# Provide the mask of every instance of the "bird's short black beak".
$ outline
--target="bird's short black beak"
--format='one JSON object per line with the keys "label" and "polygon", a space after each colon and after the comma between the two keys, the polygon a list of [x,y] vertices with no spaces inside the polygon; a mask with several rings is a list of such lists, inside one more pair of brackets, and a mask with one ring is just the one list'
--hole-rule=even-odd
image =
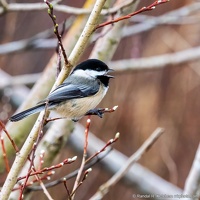
{"label": "bird's short black beak", "polygon": [[108,69],[108,72],[112,72],[116,70],[113,69]]}
{"label": "bird's short black beak", "polygon": [[[114,78],[114,76],[107,74],[105,75],[109,78]],[[112,69],[108,69],[107,73],[115,71]]]}

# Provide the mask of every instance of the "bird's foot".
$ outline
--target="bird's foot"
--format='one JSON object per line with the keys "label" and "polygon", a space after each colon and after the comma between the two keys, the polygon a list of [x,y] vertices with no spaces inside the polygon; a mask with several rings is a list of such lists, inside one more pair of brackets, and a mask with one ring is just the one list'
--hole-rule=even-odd
{"label": "bird's foot", "polygon": [[100,117],[101,118],[102,118],[104,113],[110,113],[115,111],[118,107],[119,106],[114,106],[114,107],[110,109],[111,108],[97,108],[89,110],[85,115],[96,115]]}
{"label": "bird's foot", "polygon": [[101,118],[102,118],[105,111],[105,109],[103,108],[95,108],[97,109],[92,109],[88,111],[85,115],[96,115],[100,117]]}
{"label": "bird's foot", "polygon": [[78,122],[79,120],[80,119],[73,118],[72,121],[74,122]]}

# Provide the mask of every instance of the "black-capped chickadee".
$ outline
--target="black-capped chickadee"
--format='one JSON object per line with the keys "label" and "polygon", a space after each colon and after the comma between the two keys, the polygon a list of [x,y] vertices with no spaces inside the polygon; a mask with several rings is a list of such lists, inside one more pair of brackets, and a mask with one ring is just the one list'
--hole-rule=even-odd
{"label": "black-capped chickadee", "polygon": [[62,117],[74,120],[75,121],[79,120],[82,117],[86,115],[93,114],[99,115],[101,118],[101,113],[99,113],[99,110],[95,108],[100,102],[106,94],[108,89],[109,79],[114,77],[107,73],[114,70],[109,69],[107,65],[103,62],[99,60],[95,59],[89,59],[77,65],[70,74],[61,85],[60,85],[53,91],[47,96],[47,98],[41,101],[35,106],[17,114],[12,116],[10,119],[12,121],[18,121],[28,116],[39,112],[45,109],[46,103],[48,110],[54,110],[59,113]]}

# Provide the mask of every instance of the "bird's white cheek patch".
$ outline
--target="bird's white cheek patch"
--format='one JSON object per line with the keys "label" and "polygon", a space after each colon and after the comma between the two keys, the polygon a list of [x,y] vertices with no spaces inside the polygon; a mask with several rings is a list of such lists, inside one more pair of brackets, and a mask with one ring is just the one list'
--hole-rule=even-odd
{"label": "bird's white cheek patch", "polygon": [[78,76],[88,78],[88,77],[87,73],[83,70],[77,70],[75,71],[74,71],[73,75],[76,76]]}
{"label": "bird's white cheek patch", "polygon": [[106,71],[100,71],[102,72],[91,70],[85,70],[86,74],[87,74],[92,77],[95,78],[98,76],[101,76],[106,74]]}

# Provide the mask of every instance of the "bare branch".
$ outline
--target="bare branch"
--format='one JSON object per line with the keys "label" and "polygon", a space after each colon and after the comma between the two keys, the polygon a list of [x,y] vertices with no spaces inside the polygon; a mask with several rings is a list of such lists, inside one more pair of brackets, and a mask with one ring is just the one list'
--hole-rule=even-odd
{"label": "bare branch", "polygon": [[34,74],[28,74],[15,76],[11,76],[6,79],[2,80],[1,78],[0,85],[0,90],[4,89],[6,87],[16,86],[23,85],[32,85],[38,80],[41,75],[41,73],[36,73]]}
{"label": "bare branch", "polygon": [[8,138],[12,145],[16,153],[20,152],[19,151],[18,147],[17,146],[12,138],[9,133],[6,129],[5,125],[0,121],[0,125],[1,129],[2,129]]}
{"label": "bare branch", "polygon": [[[6,7],[6,11],[12,12],[25,11],[34,11],[45,10],[46,8],[46,4],[44,3],[8,3]],[[55,10],[66,13],[75,14],[77,15],[82,14],[88,14],[92,11],[90,9],[86,9],[71,7],[66,5],[62,5],[56,4],[52,2],[53,5]],[[0,14],[4,13],[5,12],[3,8],[1,6],[0,8]]]}
{"label": "bare branch", "polygon": [[[139,191],[144,194],[181,194],[183,193],[181,189],[174,185],[168,182],[157,175],[146,168],[137,163],[135,163],[129,170],[125,175],[123,179],[125,180],[124,184],[127,184],[126,183]],[[112,174],[114,174],[118,172],[124,165],[124,163],[126,163],[128,159],[125,155],[115,149],[113,149],[110,153],[109,155],[108,155],[101,161],[105,168]],[[84,131],[84,127],[78,124],[77,123],[73,134],[71,135],[69,143],[70,144],[79,151],[81,152],[83,143],[84,137],[80,132]],[[101,140],[91,133],[89,133],[89,141],[90,145],[89,146],[88,151],[92,153],[97,151],[103,146],[105,146],[105,143]],[[180,198],[174,198],[172,199],[178,200]],[[166,200],[170,199],[166,198]]]}
{"label": "bare branch", "polygon": [[7,173],[9,173],[10,169],[9,161],[8,160],[5,147],[4,142],[4,138],[2,135],[0,136],[1,146],[3,157],[3,158],[5,165]]}
{"label": "bare branch", "polygon": [[[122,33],[123,27],[128,23],[124,20],[122,20],[115,24],[115,26],[109,25],[111,26],[104,26],[100,34],[101,35],[105,36],[104,37],[100,37],[96,42],[92,52],[91,51],[90,57],[93,58],[98,58],[101,60],[105,61],[109,61],[111,60],[122,37]],[[126,15],[131,12],[135,11],[137,8],[139,1],[135,0],[134,0],[131,5],[130,5],[125,9],[124,9],[114,17],[118,17],[119,18]],[[116,2],[114,6],[117,6],[124,2],[122,1],[124,0],[120,0]],[[109,16],[108,21],[109,21],[113,18]]]}
{"label": "bare branch", "polygon": [[[154,17],[149,17],[148,15],[148,19],[144,19],[144,16],[143,19],[144,21],[138,24],[134,24],[134,26],[126,27],[124,28],[123,35],[127,37],[133,35],[138,34],[142,32],[150,30],[160,25],[168,24],[171,23],[176,22],[181,19],[185,16],[187,16],[194,12],[198,12],[200,8],[200,4],[199,2],[188,5],[180,8],[166,13],[160,16]],[[137,18],[135,19],[139,18],[139,14],[133,18],[132,17],[131,21],[134,21],[135,17]]]}
{"label": "bare branch", "polygon": [[96,28],[96,29],[106,26],[110,24],[113,24],[120,21],[131,18],[131,17],[140,13],[152,10],[156,8],[156,6],[157,6],[164,3],[169,2],[169,0],[156,0],[155,2],[148,6],[142,8],[134,12],[127,14],[129,15],[122,16],[118,18],[108,21],[98,25]]}
{"label": "bare branch", "polygon": [[[72,172],[57,180],[55,180],[51,182],[45,184],[45,187],[48,188],[53,187],[66,181],[67,180],[68,180],[76,176],[77,176],[79,169],[76,169],[76,170]],[[90,168],[95,165],[103,159],[109,154],[112,149],[111,148],[105,151],[102,151],[100,152],[101,154],[97,156],[95,154],[95,159],[89,160],[89,162],[85,165],[84,170],[86,170]],[[34,191],[41,190],[43,189],[39,186],[31,186],[27,188],[29,189],[28,190]]]}
{"label": "bare branch", "polygon": [[65,66],[66,68],[69,64],[67,56],[62,42],[62,34],[60,34],[58,28],[59,26],[56,21],[56,16],[54,14],[54,10],[53,6],[49,1],[45,0],[43,1],[47,4],[48,8],[49,6],[48,13],[53,22],[54,26],[54,32],[58,40],[58,44],[60,48],[64,59]]}
{"label": "bare branch", "polygon": [[[185,18],[182,18],[188,16],[192,13],[197,12],[200,8],[200,3],[197,2],[175,10],[171,11],[160,16],[154,17],[143,15],[137,15],[133,17],[130,21],[137,22],[141,22],[138,24],[134,24],[134,26],[127,26],[123,28],[123,37],[127,37],[133,35],[146,31],[147,31],[160,25],[171,24],[198,23],[199,20],[197,16]],[[48,30],[38,34],[33,37],[26,39],[12,42],[5,44],[0,45],[0,54],[4,54],[11,53],[18,51],[34,49],[43,48],[55,48],[56,46],[57,40],[53,39],[44,39],[50,36],[52,36],[52,32],[51,29]],[[110,10],[117,8],[121,9],[123,4],[124,8],[128,4],[128,1],[125,1],[125,2],[115,6],[107,11],[108,12],[112,13]],[[73,19],[73,17],[68,19],[65,25],[68,28],[71,23]],[[96,41],[99,36],[99,34],[98,34],[94,37],[93,41]],[[54,7],[55,11],[56,9],[56,4]],[[129,2],[133,2],[133,0],[128,0],[130,1]]]}
{"label": "bare branch", "polygon": [[109,191],[110,187],[111,187],[117,183],[127,172],[131,166],[139,160],[145,152],[149,150],[150,148],[160,136],[164,133],[164,129],[162,128],[157,128],[152,134],[143,144],[127,161],[116,174],[113,175],[112,178],[102,185],[100,187],[98,191],[95,195],[90,198],[90,200],[102,199]]}
{"label": "bare branch", "polygon": [[184,191],[184,194],[189,195],[195,200],[198,200],[200,196],[200,143],[196,153],[191,169],[188,176],[186,180]]}
{"label": "bare branch", "polygon": [[[41,112],[33,128],[23,146],[20,152],[16,157],[16,158],[3,186],[0,195],[1,200],[5,200],[8,199],[13,187],[14,187],[15,183],[16,183],[17,177],[25,162],[27,157],[31,150],[35,140],[36,140],[40,126],[40,124],[42,120],[44,115],[44,111],[42,112]],[[90,36],[92,33],[94,29],[93,29],[96,23],[103,6],[106,0],[97,0],[92,11],[90,16],[83,31],[72,52],[68,59],[71,64],[73,65],[77,62],[81,55],[89,40]],[[53,87],[52,86],[52,91],[57,86],[62,83],[69,73],[72,66],[69,68],[64,67],[60,73]]]}
{"label": "bare branch", "polygon": [[130,71],[139,70],[146,70],[159,69],[168,65],[176,65],[187,62],[197,60],[200,58],[200,47],[195,47],[190,49],[189,49],[173,53],[169,54],[165,54],[160,56],[155,56],[147,58],[130,59],[115,61],[110,62],[109,64],[110,66],[114,66],[114,69],[119,71],[122,72],[125,70],[132,70]]}
{"label": "bare branch", "polygon": [[[46,39],[52,36],[53,34],[52,29],[54,28],[51,28],[39,33],[38,33],[32,37],[25,39],[20,40],[11,42],[10,43],[2,44],[0,46],[0,54],[4,55],[5,54],[23,51],[26,50],[42,48],[46,48],[48,49],[52,48],[56,48],[57,43],[57,39]],[[74,17],[69,17],[65,22],[65,30],[66,30],[71,26],[72,22],[74,19]]]}
{"label": "bare branch", "polygon": [[[4,7],[0,7],[0,14],[4,13],[5,11],[8,12],[29,11],[37,11],[46,9],[46,7],[45,3],[6,3]],[[91,13],[91,9],[81,8],[72,7],[70,6],[57,4],[56,0],[52,2],[55,10],[60,12],[77,15],[89,14]],[[127,7],[135,1],[136,0],[127,0],[117,5],[112,8],[107,9],[103,9],[101,12],[101,15],[107,15],[114,14]],[[5,0],[1,0],[3,1]],[[7,9],[4,9],[5,8]]]}
{"label": "bare branch", "polygon": [[86,125],[85,133],[84,146],[83,154],[82,159],[81,165],[76,178],[73,188],[71,196],[73,200],[75,196],[75,192],[79,186],[80,179],[84,169],[86,162],[87,151],[88,145],[88,138],[89,130],[91,122],[91,116],[88,116],[87,122]]}
{"label": "bare branch", "polygon": [[[200,57],[200,47],[196,47],[189,49],[169,54],[165,54],[160,56],[155,56],[151,57],[134,59],[130,59],[115,61],[111,61],[108,66],[113,66],[113,69],[114,67],[116,71],[122,72],[128,70],[134,71],[135,70],[146,70],[159,69],[163,67],[165,67],[169,65],[176,65],[192,61],[198,60]],[[34,83],[40,74],[35,74],[35,76],[31,77],[31,79],[30,80],[29,75],[23,75],[18,77],[8,78],[12,80],[10,81],[6,80],[2,82],[0,88],[7,86],[9,86],[21,84],[25,84]]]}

